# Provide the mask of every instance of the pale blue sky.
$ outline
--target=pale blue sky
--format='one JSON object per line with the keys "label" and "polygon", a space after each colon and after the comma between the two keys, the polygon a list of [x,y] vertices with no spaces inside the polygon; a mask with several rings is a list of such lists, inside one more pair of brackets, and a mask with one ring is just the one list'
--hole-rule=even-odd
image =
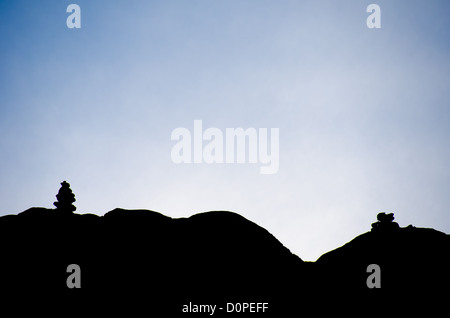
{"label": "pale blue sky", "polygon": [[[51,208],[61,181],[67,180],[75,193],[77,212],[103,214],[116,207],[152,209],[173,217],[180,217],[211,210],[233,210],[266,228],[302,259],[312,260],[368,230],[380,211],[393,212],[401,226],[412,225],[435,228],[450,234],[450,152],[449,141],[450,73],[448,1],[283,1],[54,1],[0,1],[0,214],[15,214],[35,205]],[[202,119],[204,127],[280,128],[280,166],[277,175],[260,175],[259,164],[175,165],[171,159],[171,131],[178,127],[192,128],[195,119]],[[81,6],[82,29],[68,29],[66,8],[71,2]],[[380,4],[382,29],[368,29],[366,7],[371,3]]]}

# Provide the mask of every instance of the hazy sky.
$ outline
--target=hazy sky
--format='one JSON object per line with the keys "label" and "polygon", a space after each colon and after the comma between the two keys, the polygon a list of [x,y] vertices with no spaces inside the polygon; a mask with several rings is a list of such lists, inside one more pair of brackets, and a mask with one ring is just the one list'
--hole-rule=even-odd
{"label": "hazy sky", "polygon": [[[304,260],[312,260],[369,230],[379,211],[393,212],[401,226],[432,227],[450,234],[450,108],[450,1],[361,1],[287,0],[117,1],[11,1],[0,1],[0,215],[18,213],[32,206],[52,207],[61,182],[67,179],[76,196],[77,213],[103,214],[117,207],[151,209],[173,217],[183,217],[210,210],[229,210],[237,212],[267,229],[287,247]],[[177,126],[193,130],[194,120],[202,120],[203,128],[279,128],[279,171],[275,174],[260,174],[260,164],[174,164],[171,158],[171,133]],[[69,29],[66,25],[67,7],[72,2],[81,7],[81,29]],[[381,29],[368,29],[366,7],[373,2],[381,7]]]}

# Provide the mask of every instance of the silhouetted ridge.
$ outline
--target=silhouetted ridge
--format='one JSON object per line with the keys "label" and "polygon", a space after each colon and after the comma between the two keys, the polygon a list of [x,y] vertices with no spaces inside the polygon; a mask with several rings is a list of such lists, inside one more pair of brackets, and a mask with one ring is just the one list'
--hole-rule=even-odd
{"label": "silhouetted ridge", "polygon": [[[370,306],[375,302],[380,309],[408,308],[407,302],[427,303],[433,300],[441,301],[442,287],[450,283],[448,271],[450,267],[450,236],[435,230],[410,226],[403,228],[397,225],[392,214],[380,213],[370,232],[362,234],[341,247],[323,255],[315,262],[304,262],[285,247],[268,231],[236,213],[224,211],[198,213],[186,218],[171,218],[155,211],[115,209],[102,216],[91,214],[62,213],[59,209],[32,208],[18,214],[0,217],[0,232],[2,259],[0,270],[2,288],[12,295],[32,294],[32,300],[71,305],[75,303],[105,310],[102,304],[111,304],[110,314],[115,313],[114,306],[125,306],[127,312],[132,309],[147,310],[150,303],[153,312],[163,316],[179,315],[181,306],[190,302],[213,303],[241,301],[269,302],[274,316],[313,313],[321,307],[321,314],[336,314],[335,309],[350,301],[361,306]],[[81,289],[69,289],[66,283],[69,264],[77,264],[82,271]],[[369,289],[367,283],[368,274],[367,269],[370,264],[377,264],[381,270],[381,289]],[[389,302],[384,302],[385,297],[395,297],[396,308]]]}
{"label": "silhouetted ridge", "polygon": [[[7,283],[14,289],[35,289],[61,290],[66,293],[65,270],[69,264],[78,264],[83,270],[83,291],[117,293],[121,290],[134,290],[138,286],[150,286],[159,295],[168,295],[172,298],[179,298],[185,295],[202,295],[206,290],[216,295],[269,295],[271,290],[288,283],[288,276],[294,272],[301,261],[268,232],[254,223],[235,213],[229,212],[206,212],[186,218],[174,219],[153,211],[116,209],[101,216],[90,214],[62,214],[57,210],[33,208],[19,214],[0,218],[0,236],[3,242],[11,242],[6,251],[10,262],[1,266],[10,279]],[[45,274],[36,278],[25,267],[35,263],[34,268]],[[11,241],[11,236],[18,239]]]}
{"label": "silhouetted ridge", "polygon": [[[219,211],[195,214],[188,219],[195,226],[197,230],[210,237],[220,237],[226,245],[231,241],[242,249],[246,249],[246,253],[253,253],[257,250],[262,253],[267,253],[271,247],[275,256],[278,252],[280,257],[290,255],[290,251],[285,247],[271,234],[266,230],[238,214],[233,212]],[[296,257],[297,260],[301,261],[300,259]]]}
{"label": "silhouetted ridge", "polygon": [[[386,219],[382,217],[371,232],[364,233],[341,247],[322,255],[316,262],[320,271],[324,273],[320,283],[332,290],[337,290],[341,286],[346,285],[346,290],[375,299],[380,299],[384,297],[395,297],[395,301],[399,308],[407,308],[411,302],[417,302],[416,308],[426,304],[443,301],[442,287],[450,283],[450,276],[448,270],[450,266],[450,237],[446,234],[429,228],[417,228],[411,225],[404,228],[399,227],[396,223],[392,224],[393,216]],[[371,264],[378,264],[381,269],[381,287],[378,291],[367,288],[366,280],[368,276],[367,267]]]}

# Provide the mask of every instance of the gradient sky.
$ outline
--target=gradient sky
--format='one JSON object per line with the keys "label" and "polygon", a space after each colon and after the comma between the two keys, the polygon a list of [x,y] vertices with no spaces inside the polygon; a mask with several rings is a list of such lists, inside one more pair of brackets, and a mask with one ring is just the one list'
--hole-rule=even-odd
{"label": "gradient sky", "polygon": [[[450,1],[398,0],[381,1],[265,0],[115,1],[35,1],[3,0],[0,7],[0,215],[19,213],[33,206],[52,207],[61,182],[67,179],[76,196],[77,213],[103,214],[117,207],[151,209],[173,217],[185,217],[202,211],[229,210],[237,212],[267,229],[287,247],[304,260],[313,260],[368,230],[380,211],[393,212],[400,226],[432,227],[450,234],[450,108]],[[171,133],[177,126],[192,129],[196,119],[202,120],[204,128],[280,128],[280,164],[278,174],[264,175],[259,173],[260,164],[174,164],[171,159]],[[66,8],[71,2],[81,6],[81,29],[68,29]],[[368,29],[366,7],[375,2],[381,7],[381,29]]]}

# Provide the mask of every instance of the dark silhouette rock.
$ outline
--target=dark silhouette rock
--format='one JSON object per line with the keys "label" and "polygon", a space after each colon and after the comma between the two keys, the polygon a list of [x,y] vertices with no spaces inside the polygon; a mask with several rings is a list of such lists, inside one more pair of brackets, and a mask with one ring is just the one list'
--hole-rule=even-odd
{"label": "dark silhouette rock", "polygon": [[[222,302],[221,306],[226,306],[224,300],[268,301],[287,286],[291,289],[296,286],[298,269],[304,262],[294,255],[266,230],[236,213],[222,211],[201,213],[187,218],[174,219],[153,211],[116,209],[101,216],[90,214],[74,214],[69,218],[60,218],[58,210],[33,208],[19,214],[0,217],[0,239],[4,242],[10,242],[3,250],[4,259],[9,261],[0,263],[2,287],[19,294],[24,290],[29,291],[42,300],[51,298],[61,304],[73,301],[79,305],[92,297],[105,303],[119,304],[132,303],[139,307],[152,303],[152,313],[159,312],[164,316],[179,312],[182,304],[193,300]],[[81,286],[79,290],[66,287],[66,267],[71,264],[78,264],[81,269]]]}
{"label": "dark silhouette rock", "polygon": [[[19,214],[0,217],[0,239],[2,243],[0,269],[1,288],[21,304],[26,303],[52,304],[57,307],[103,314],[116,314],[122,311],[128,315],[147,313],[158,316],[184,316],[181,312],[182,305],[191,302],[199,304],[213,304],[226,309],[226,302],[269,302],[269,311],[262,315],[276,317],[314,314],[327,315],[352,312],[352,307],[356,312],[361,308],[393,312],[397,309],[407,313],[408,302],[414,301],[420,304],[436,302],[439,309],[441,291],[450,281],[448,272],[450,244],[448,235],[434,230],[410,226],[393,230],[383,230],[384,226],[393,222],[393,215],[378,215],[379,229],[362,234],[343,246],[322,256],[315,262],[305,262],[291,252],[266,230],[236,213],[221,211],[201,213],[187,218],[173,219],[155,211],[115,209],[103,215],[70,213],[72,217],[60,217],[62,211],[40,208],[32,208]],[[381,289],[368,289],[366,283],[368,275],[366,270],[369,264],[377,264],[381,269]],[[66,280],[70,274],[66,270],[69,264],[77,264],[81,270],[81,288],[68,288]],[[217,311],[214,315],[229,317],[231,313]]]}
{"label": "dark silhouette rock", "polygon": [[61,188],[56,196],[57,200],[54,204],[59,212],[62,213],[66,214],[70,214],[76,210],[76,207],[72,204],[76,201],[75,196],[70,188],[70,184],[65,181],[64,180],[61,184]]}
{"label": "dark silhouette rock", "polygon": [[371,231],[394,231],[398,229],[399,229],[399,227],[398,223],[394,222],[393,223],[394,218],[394,214],[392,213],[387,214],[383,212],[382,212],[377,215],[377,219],[378,221],[374,223],[372,223],[372,227]]}
{"label": "dark silhouette rock", "polygon": [[[360,235],[341,247],[322,255],[316,262],[320,276],[317,284],[334,292],[342,292],[341,286],[345,286],[344,292],[347,297],[357,299],[362,303],[368,305],[374,302],[381,302],[391,298],[394,306],[388,307],[391,314],[395,314],[394,310],[407,312],[427,308],[432,305],[440,304],[436,308],[442,308],[444,295],[440,286],[447,286],[450,282],[448,271],[450,267],[450,237],[446,234],[432,229],[409,226],[404,228],[393,222],[393,215],[381,213],[378,216],[378,221],[371,231]],[[366,280],[369,275],[367,269],[370,264],[377,264],[381,270],[381,288],[377,290],[368,288]],[[386,308],[378,303],[377,309]],[[410,307],[410,303],[414,303],[414,308]]]}

